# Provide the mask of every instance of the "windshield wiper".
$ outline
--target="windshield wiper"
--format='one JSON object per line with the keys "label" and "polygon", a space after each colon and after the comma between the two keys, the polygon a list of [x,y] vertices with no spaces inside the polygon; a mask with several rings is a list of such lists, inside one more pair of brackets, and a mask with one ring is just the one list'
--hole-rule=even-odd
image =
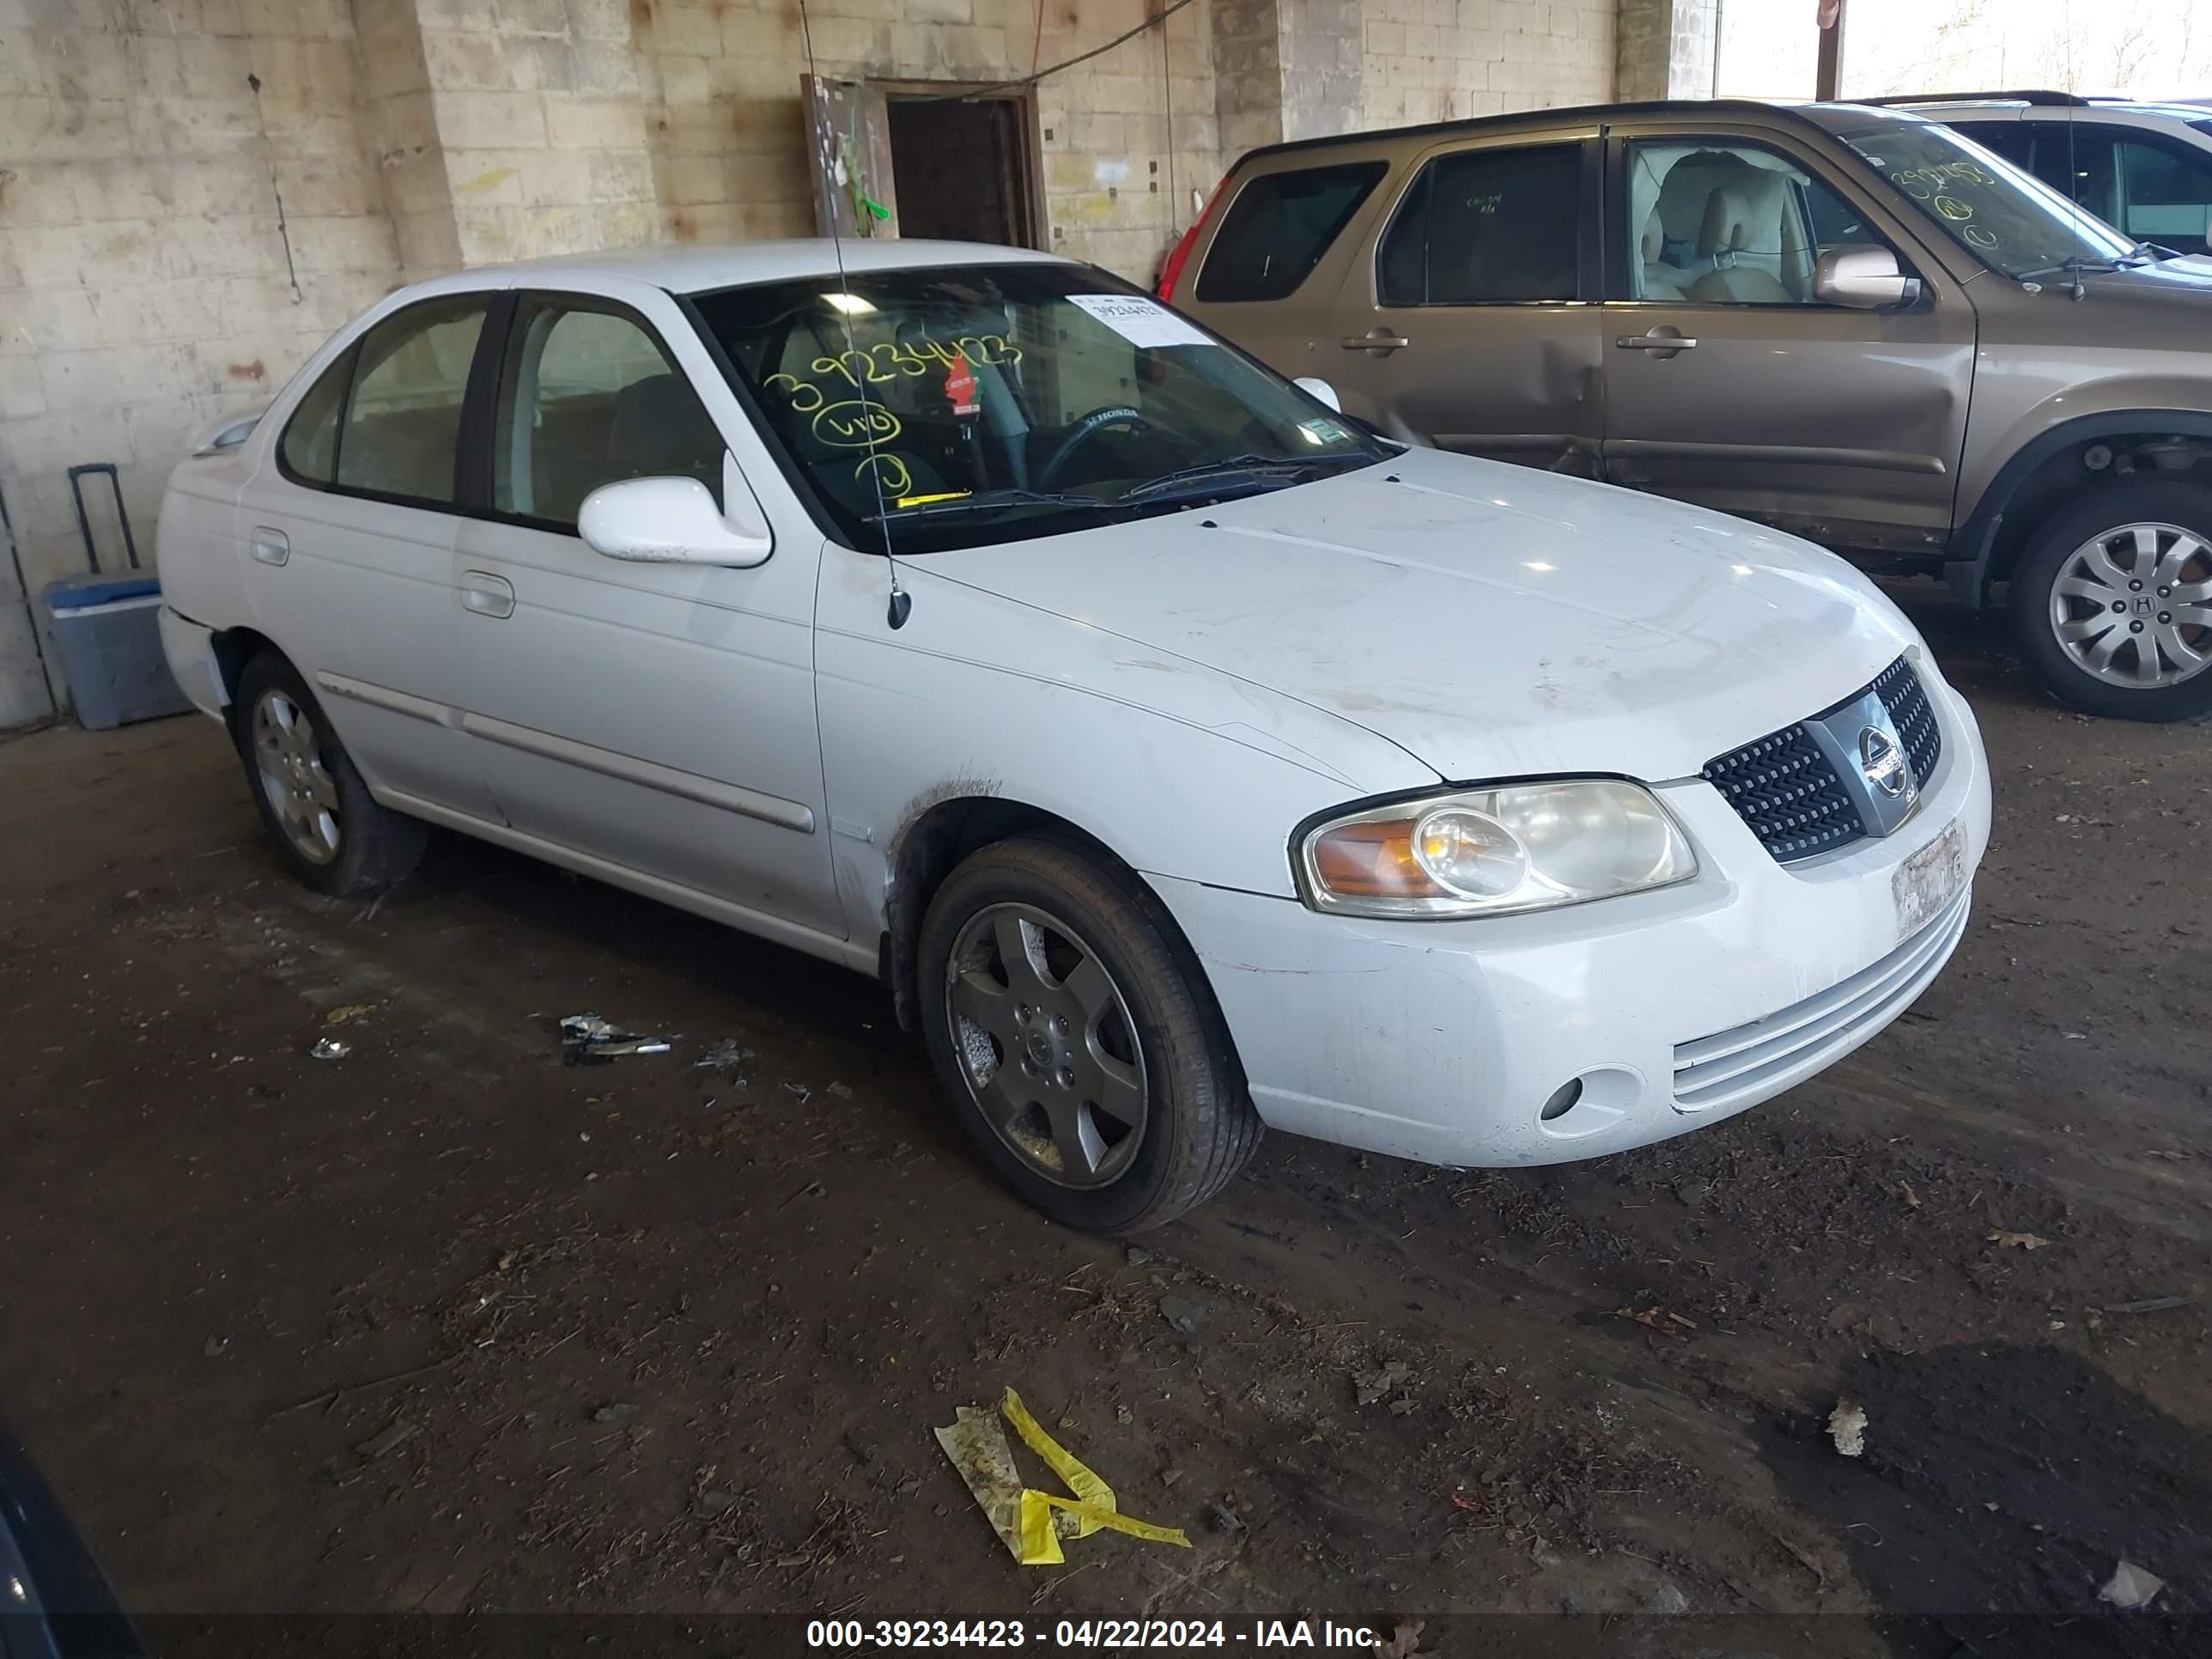
{"label": "windshield wiper", "polygon": [[921,519],[1006,508],[1030,507],[1097,509],[1109,504],[1100,497],[1071,493],[1042,492],[1022,488],[1006,487],[919,503],[908,507],[893,507],[882,513],[864,515],[864,523],[908,523]]}
{"label": "windshield wiper", "polygon": [[1293,483],[1301,475],[1364,462],[1367,457],[1328,458],[1247,454],[1194,465],[1164,474],[1126,490],[1117,500],[1127,502],[1173,495],[1187,485],[1257,484],[1279,480]]}
{"label": "windshield wiper", "polygon": [[2056,261],[2016,275],[2013,280],[2024,283],[2057,274],[2078,275],[2084,272],[2106,273],[2116,271],[2123,268],[2118,260],[2075,254],[2069,254]]}

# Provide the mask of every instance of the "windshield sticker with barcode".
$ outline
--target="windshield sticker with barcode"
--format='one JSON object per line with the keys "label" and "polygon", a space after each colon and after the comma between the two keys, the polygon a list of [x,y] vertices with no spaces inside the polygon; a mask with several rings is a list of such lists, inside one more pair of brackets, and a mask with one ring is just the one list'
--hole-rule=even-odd
{"label": "windshield sticker with barcode", "polygon": [[1215,345],[1215,342],[1193,325],[1151,300],[1141,296],[1113,295],[1068,295],[1068,301],[1139,348],[1150,349],[1190,345]]}

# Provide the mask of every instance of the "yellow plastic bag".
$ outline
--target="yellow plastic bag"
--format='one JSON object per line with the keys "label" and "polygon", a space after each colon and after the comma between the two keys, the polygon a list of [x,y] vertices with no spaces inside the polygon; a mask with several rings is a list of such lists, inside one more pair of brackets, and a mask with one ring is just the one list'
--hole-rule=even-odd
{"label": "yellow plastic bag", "polygon": [[[1181,1529],[1161,1527],[1120,1513],[1112,1488],[1050,1437],[1009,1386],[997,1414],[977,1406],[957,1407],[956,1424],[933,1431],[1001,1540],[1021,1565],[1062,1564],[1061,1539],[1084,1537],[1104,1528],[1140,1540],[1188,1548],[1190,1541]],[[1073,1495],[1073,1498],[1021,1486],[1011,1448],[998,1419],[1000,1414]]]}

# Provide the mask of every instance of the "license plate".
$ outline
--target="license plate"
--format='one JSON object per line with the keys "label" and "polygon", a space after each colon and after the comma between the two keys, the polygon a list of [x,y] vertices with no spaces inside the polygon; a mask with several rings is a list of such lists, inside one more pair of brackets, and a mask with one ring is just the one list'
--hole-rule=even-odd
{"label": "license plate", "polygon": [[1910,856],[1893,873],[1893,894],[1897,921],[1897,938],[1900,942],[1913,936],[1940,915],[1964,887],[1966,878],[1966,842],[1962,825],[1954,822],[1931,843]]}

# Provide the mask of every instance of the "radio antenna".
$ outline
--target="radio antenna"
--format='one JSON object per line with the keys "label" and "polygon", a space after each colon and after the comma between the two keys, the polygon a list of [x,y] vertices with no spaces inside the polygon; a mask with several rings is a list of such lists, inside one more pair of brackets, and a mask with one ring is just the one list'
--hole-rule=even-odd
{"label": "radio antenna", "polygon": [[[881,535],[889,577],[886,622],[893,631],[903,627],[912,610],[912,598],[901,586],[877,448],[877,408],[868,392],[865,371],[856,383],[870,443],[860,466],[868,475],[877,504],[876,521]],[[826,126],[815,135],[821,154],[823,203],[840,289],[840,303],[834,305],[844,335],[847,359],[860,356],[854,331],[848,298],[850,292],[839,228],[840,211],[836,190],[841,166],[835,130]],[[810,78],[818,88],[825,84],[819,74],[811,40],[810,21],[805,0],[797,0]]]}

